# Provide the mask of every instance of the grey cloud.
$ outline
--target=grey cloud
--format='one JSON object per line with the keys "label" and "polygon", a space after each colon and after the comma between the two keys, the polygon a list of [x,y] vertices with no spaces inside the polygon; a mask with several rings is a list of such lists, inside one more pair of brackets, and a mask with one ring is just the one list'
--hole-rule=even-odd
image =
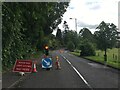
{"label": "grey cloud", "polygon": [[96,10],[100,8],[100,2],[86,2],[85,4],[89,9]]}
{"label": "grey cloud", "polygon": [[100,5],[95,5],[97,6],[94,6],[88,9],[91,9],[96,10],[100,8]]}
{"label": "grey cloud", "polygon": [[92,2],[89,1],[89,2],[84,3],[87,5],[91,5],[101,3],[96,1],[97,2],[90,1]]}
{"label": "grey cloud", "polygon": [[93,25],[88,24],[83,22],[78,22],[77,25],[78,27],[82,27],[90,29],[95,29],[98,25],[97,24]]}

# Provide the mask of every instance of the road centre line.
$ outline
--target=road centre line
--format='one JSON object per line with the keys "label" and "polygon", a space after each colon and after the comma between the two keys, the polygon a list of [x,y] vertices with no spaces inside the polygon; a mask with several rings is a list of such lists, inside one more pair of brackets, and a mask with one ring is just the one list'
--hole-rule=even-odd
{"label": "road centre line", "polygon": [[84,82],[88,87],[92,90],[92,88],[85,79],[81,74],[71,63],[67,58],[62,55],[61,55],[71,66],[75,71],[78,75]]}

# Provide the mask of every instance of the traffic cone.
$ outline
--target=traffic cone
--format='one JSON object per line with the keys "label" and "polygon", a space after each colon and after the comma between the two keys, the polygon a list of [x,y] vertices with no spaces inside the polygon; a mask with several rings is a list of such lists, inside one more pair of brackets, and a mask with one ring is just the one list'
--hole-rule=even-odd
{"label": "traffic cone", "polygon": [[36,62],[34,62],[33,71],[33,72],[37,72],[36,67]]}
{"label": "traffic cone", "polygon": [[57,55],[56,57],[56,69],[61,69],[60,63]]}

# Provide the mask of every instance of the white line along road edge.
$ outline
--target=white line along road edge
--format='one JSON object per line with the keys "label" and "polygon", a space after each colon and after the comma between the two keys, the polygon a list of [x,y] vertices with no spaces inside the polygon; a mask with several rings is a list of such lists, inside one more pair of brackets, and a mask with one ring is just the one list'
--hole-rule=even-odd
{"label": "white line along road edge", "polygon": [[91,90],[92,88],[84,78],[80,73],[71,63],[67,58],[62,55],[61,55],[71,66],[75,71],[78,75],[84,82]]}
{"label": "white line along road edge", "polygon": [[6,88],[11,88],[15,86],[13,85],[15,85],[21,81],[26,77],[29,75],[29,74],[25,76],[23,76],[17,80],[11,85],[8,87]]}

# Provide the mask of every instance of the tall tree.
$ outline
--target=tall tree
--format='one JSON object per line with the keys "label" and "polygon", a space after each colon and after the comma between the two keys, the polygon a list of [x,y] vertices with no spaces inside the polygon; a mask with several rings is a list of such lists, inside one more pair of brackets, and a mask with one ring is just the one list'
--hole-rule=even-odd
{"label": "tall tree", "polygon": [[62,32],[62,36],[64,43],[65,46],[67,46],[68,36],[69,27],[66,21],[64,21],[63,25],[64,31]]}
{"label": "tall tree", "polygon": [[58,28],[56,33],[56,37],[60,42],[62,39],[62,34],[61,29]]}
{"label": "tall tree", "polygon": [[75,47],[75,50],[77,48],[78,40],[78,36],[76,31],[71,30],[67,32],[69,33],[67,35],[68,39],[68,42],[72,41]]}
{"label": "tall tree", "polygon": [[80,36],[84,39],[86,39],[92,42],[94,42],[93,38],[93,34],[91,32],[88,28],[84,28],[80,30],[79,35]]}
{"label": "tall tree", "polygon": [[104,58],[105,63],[107,60],[107,48],[111,48],[115,45],[117,38],[117,30],[116,26],[112,23],[105,23],[103,20],[96,29],[100,30],[98,32],[97,30],[94,34],[97,41],[97,44],[98,48],[105,51]]}

